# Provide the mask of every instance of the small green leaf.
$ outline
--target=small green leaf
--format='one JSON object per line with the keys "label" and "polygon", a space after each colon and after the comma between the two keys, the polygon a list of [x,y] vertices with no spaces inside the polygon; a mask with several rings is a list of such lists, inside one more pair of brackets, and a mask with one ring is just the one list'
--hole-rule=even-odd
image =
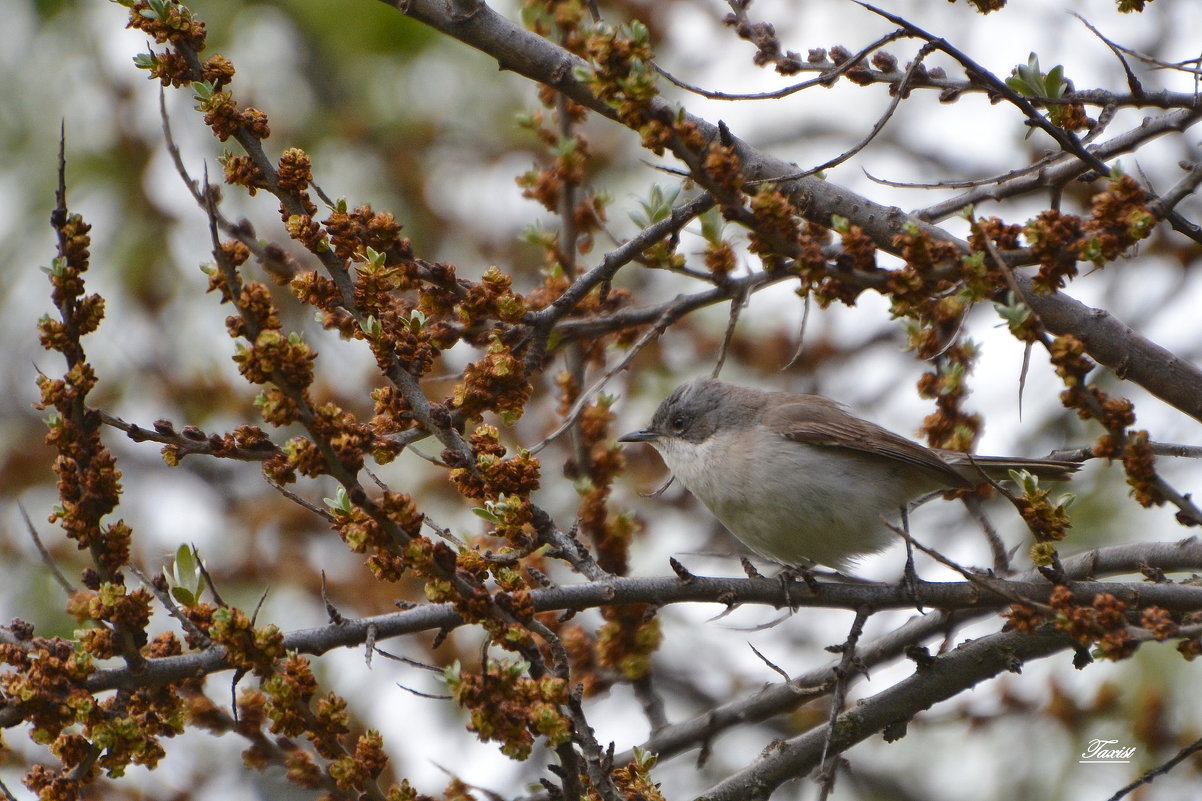
{"label": "small green leaf", "polygon": [[713,245],[717,245],[721,243],[724,226],[724,221],[717,207],[714,207],[699,216],[703,238],[709,243]]}
{"label": "small green leaf", "polygon": [[1046,567],[1051,565],[1056,555],[1056,550],[1053,543],[1049,542],[1043,542],[1032,545],[1030,551],[1032,561],[1036,566]]}
{"label": "small green leaf", "polygon": [[198,569],[198,564],[191,547],[185,544],[181,544],[177,549],[175,560],[175,567],[177,580],[180,572],[187,574],[194,574]]}
{"label": "small green leaf", "polygon": [[657,761],[657,757],[656,753],[639,747],[634,745],[633,750],[634,763],[637,767],[643,770],[648,770],[653,767]]}
{"label": "small green leaf", "polygon": [[532,245],[544,248],[554,248],[557,238],[555,233],[544,228],[537,222],[526,227],[520,236],[520,240]]}
{"label": "small green leaf", "polygon": [[499,524],[503,519],[490,509],[483,507],[475,507],[471,510],[474,514],[483,519],[494,524]]}
{"label": "small green leaf", "polygon": [[1092,237],[1089,241],[1082,255],[1083,260],[1088,261],[1101,267],[1105,262],[1100,239],[1097,237]]}
{"label": "small green leaf", "polygon": [[197,101],[202,102],[209,100],[215,92],[214,86],[209,81],[195,81],[190,85],[194,93],[194,97]]}
{"label": "small green leaf", "polygon": [[1005,79],[1005,84],[1011,89],[1018,94],[1023,95],[1029,94],[1029,89],[1023,79],[1017,76],[1011,76]]}
{"label": "small green leaf", "polygon": [[578,148],[580,142],[575,136],[569,137],[562,137],[558,140],[554,149],[555,155],[560,158],[565,158],[574,154]]}
{"label": "small green leaf", "polygon": [[1044,96],[1050,98],[1059,98],[1064,94],[1067,84],[1063,79],[1063,65],[1057,65],[1049,71],[1044,83],[1045,91]]}
{"label": "small green leaf", "polygon": [[671,215],[673,205],[679,194],[679,187],[666,192],[658,185],[653,185],[646,200],[638,200],[643,214],[633,213],[629,216],[639,227],[644,228],[667,218]]}
{"label": "small green leaf", "polygon": [[348,515],[352,512],[353,507],[345,488],[341,486],[337,490],[335,498],[323,498],[323,501],[332,512]]}
{"label": "small green leaf", "polygon": [[170,594],[177,601],[186,606],[191,606],[197,603],[203,590],[204,574],[200,558],[194,546],[182,543],[177,549],[173,562],[169,570],[165,568],[163,572],[170,584]]}
{"label": "small green leaf", "polygon": [[1030,319],[1031,311],[1030,307],[1020,300],[1017,300],[1012,292],[1008,295],[1006,304],[998,303],[993,304],[994,308],[1002,319],[1013,329],[1025,323]]}
{"label": "small green leaf", "polygon": [[385,264],[386,257],[385,253],[379,252],[369,246],[366,248],[365,255],[367,264],[371,271],[377,271],[383,268]]}

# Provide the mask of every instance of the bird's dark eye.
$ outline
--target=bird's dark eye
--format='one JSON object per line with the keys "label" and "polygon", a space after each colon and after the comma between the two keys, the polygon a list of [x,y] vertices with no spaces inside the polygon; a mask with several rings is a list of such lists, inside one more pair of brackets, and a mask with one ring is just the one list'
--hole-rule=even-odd
{"label": "bird's dark eye", "polygon": [[686,423],[686,419],[681,415],[677,415],[671,421],[671,426],[674,432],[680,433],[685,429]]}

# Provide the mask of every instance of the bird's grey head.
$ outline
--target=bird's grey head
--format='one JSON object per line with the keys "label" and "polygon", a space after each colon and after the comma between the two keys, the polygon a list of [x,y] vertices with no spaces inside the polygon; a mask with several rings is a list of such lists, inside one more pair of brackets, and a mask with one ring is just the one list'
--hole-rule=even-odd
{"label": "bird's grey head", "polygon": [[755,390],[728,384],[712,378],[699,378],[676,388],[659,406],[647,428],[627,434],[618,439],[623,442],[654,442],[666,438],[675,438],[694,443],[704,442],[716,431],[755,425],[763,394]]}

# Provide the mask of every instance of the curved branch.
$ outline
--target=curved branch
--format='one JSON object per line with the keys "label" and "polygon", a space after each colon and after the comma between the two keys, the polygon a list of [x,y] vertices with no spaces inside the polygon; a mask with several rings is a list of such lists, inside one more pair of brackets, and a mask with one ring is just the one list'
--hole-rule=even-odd
{"label": "curved branch", "polygon": [[1167,403],[1202,422],[1202,373],[1196,365],[1185,361],[1164,348],[1138,334],[1105,310],[1090,307],[1062,293],[1042,294],[1034,289],[1028,276],[1014,275],[1023,295],[1023,300],[1038,316],[1048,330],[1056,334],[1071,334],[1081,340],[1090,356],[1099,363],[1111,368],[1120,379],[1132,381]]}
{"label": "curved branch", "polygon": [[[966,207],[985,201],[997,201],[1020,195],[1046,187],[1062,186],[1088,171],[1089,167],[1072,154],[1061,153],[1037,169],[1027,168],[1013,175],[999,176],[987,184],[976,186],[970,190],[914,212],[915,216],[931,221],[942,219]],[[1102,142],[1087,147],[1098,159],[1105,161],[1133,151],[1141,145],[1164,134],[1182,131],[1202,119],[1202,108],[1184,108],[1157,116],[1144,118],[1139,125],[1114,136]],[[1161,199],[1170,209],[1180,198],[1165,195]]]}
{"label": "curved branch", "polygon": [[887,727],[897,727],[900,737],[906,723],[916,714],[1005,671],[1019,671],[1024,662],[1049,656],[1072,647],[1074,641],[1057,632],[1032,634],[1011,631],[968,641],[950,652],[933,658],[918,667],[912,675],[839,715],[833,726],[823,725],[795,738],[777,743],[749,767],[728,777],[702,794],[709,801],[744,801],[768,798],[783,782],[805,775],[817,765],[828,743],[830,753],[839,753]]}
{"label": "curved branch", "polygon": [[[719,732],[734,726],[757,722],[789,712],[814,697],[799,690],[824,685],[830,680],[839,660],[834,661],[795,677],[790,681],[770,685],[748,696],[714,708],[694,718],[657,729],[641,747],[664,758],[711,741]],[[1117,546],[1091,551],[1066,558],[1063,563],[1066,576],[1075,580],[1098,575],[1131,571],[1131,565],[1154,566],[1164,560],[1181,565],[1180,570],[1194,570],[1184,565],[1202,556],[1202,544],[1193,538],[1180,542]],[[942,615],[929,614],[912,618],[901,626],[857,648],[857,655],[867,669],[896,659],[909,647],[936,635],[943,635],[992,611],[981,609],[962,609]],[[1036,582],[1040,577],[1035,570],[1015,577],[1015,583]],[[999,588],[1003,593],[1016,588],[1004,581]],[[1084,584],[1073,584],[1074,589],[1088,593]],[[629,753],[618,756],[620,761],[630,760],[634,756]],[[1151,585],[1139,584],[1139,588],[1146,590]],[[1118,585],[1106,584],[1111,589]]]}
{"label": "curved branch", "polygon": [[[583,584],[531,590],[535,611],[581,610],[604,605],[697,603],[706,602],[733,605],[749,603],[778,607],[798,606],[855,609],[868,604],[879,610],[912,608],[915,602],[935,608],[991,611],[1007,605],[1015,595],[1039,603],[1045,600],[1053,587],[1034,571],[995,583],[1001,595],[992,596],[970,582],[923,583],[913,590],[905,586],[834,583],[788,584],[774,578],[615,578]],[[359,619],[347,619],[322,627],[296,630],[283,636],[283,649],[318,655],[337,648],[361,646],[370,637],[377,641],[422,631],[449,630],[465,624],[450,604],[428,604],[404,611]],[[1202,542],[1192,538],[1185,541],[1118,546],[1093,551],[1064,560],[1066,574],[1073,579],[1113,573],[1135,573],[1145,566],[1167,572],[1202,569]],[[121,668],[94,671],[83,683],[89,692],[144,688],[231,669],[220,647],[178,656],[149,659],[137,673]],[[1108,592],[1129,603],[1192,611],[1202,609],[1202,588],[1181,584],[1086,581],[1071,584],[1075,597],[1087,603],[1099,592]],[[0,710],[0,727],[15,725],[21,719],[18,706]]]}

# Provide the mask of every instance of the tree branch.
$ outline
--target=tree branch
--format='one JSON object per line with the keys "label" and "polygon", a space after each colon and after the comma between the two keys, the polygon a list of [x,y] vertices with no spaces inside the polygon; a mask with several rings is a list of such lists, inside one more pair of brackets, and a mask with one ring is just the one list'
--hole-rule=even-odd
{"label": "tree branch", "polygon": [[[1062,292],[1037,296],[1033,292],[1023,299],[1036,310],[1052,333],[1082,335],[1089,355],[1102,364],[1123,369],[1122,375],[1177,408],[1202,421],[1202,370],[1176,357],[1103,312],[1090,309]],[[385,1],[412,17],[497,59],[500,66],[557,89],[576,102],[615,122],[618,114],[573,77],[573,69],[587,65],[576,56],[512,22],[483,5],[470,19],[454,19],[439,0]],[[895,207],[883,206],[835,183],[809,176],[781,182],[780,187],[805,219],[826,226],[836,214],[860,226],[882,251],[898,254],[894,239],[910,224],[938,240],[953,243],[967,255],[967,245],[956,237]],[[759,151],[702,118],[684,112],[683,118],[696,126],[702,136],[711,141],[728,138],[739,157],[743,175],[750,181],[772,180],[795,173],[795,167],[775,157]],[[1171,122],[1184,125],[1197,119],[1202,109],[1183,110]],[[659,97],[651,100],[652,108],[674,116],[677,112]],[[873,286],[883,286],[887,272],[872,279]],[[1100,161],[1097,154],[1085,154],[1087,163],[1095,165]],[[1099,329],[1115,339],[1101,340]]]}
{"label": "tree branch", "polygon": [[709,801],[744,801],[767,798],[784,782],[807,774],[818,765],[828,738],[831,752],[841,752],[887,727],[897,727],[904,731],[905,724],[916,714],[1005,671],[1019,671],[1025,661],[1046,657],[1072,647],[1073,641],[1058,632],[1031,634],[1011,631],[967,641],[949,653],[934,657],[905,679],[866,700],[839,716],[834,725],[823,725],[795,738],[777,743],[749,767],[728,777],[702,794]]}
{"label": "tree branch", "polygon": [[[751,603],[783,608],[787,606],[854,609],[869,605],[878,610],[912,608],[915,602],[939,609],[992,611],[1009,604],[1015,595],[1039,603],[1046,601],[1053,587],[1034,570],[1005,581],[996,578],[993,582],[1004,594],[992,596],[970,582],[923,583],[913,590],[901,585],[835,583],[787,584],[775,578],[692,578],[685,582],[675,577],[645,578],[612,577],[604,581],[531,590],[535,611],[579,610],[607,605],[711,602],[726,605]],[[464,624],[451,604],[428,604],[399,612],[358,619],[346,619],[338,624],[294,631],[284,635],[283,649],[316,655],[341,647],[358,647],[374,636],[376,642],[421,631],[450,630]],[[1181,541],[1118,546],[1091,551],[1065,560],[1065,574],[1074,579],[1108,574],[1137,573],[1145,566],[1168,572],[1202,569],[1202,543],[1193,538]],[[230,669],[221,647],[203,651],[147,660],[143,669],[135,673],[125,668],[96,670],[83,684],[91,692],[149,687]],[[1202,610],[1202,588],[1173,583],[1105,582],[1090,580],[1071,584],[1075,599],[1087,604],[1098,592],[1107,592],[1132,605],[1157,605],[1173,611]],[[12,726],[21,719],[15,707],[0,711],[0,726]],[[871,646],[860,651],[867,660]]]}

